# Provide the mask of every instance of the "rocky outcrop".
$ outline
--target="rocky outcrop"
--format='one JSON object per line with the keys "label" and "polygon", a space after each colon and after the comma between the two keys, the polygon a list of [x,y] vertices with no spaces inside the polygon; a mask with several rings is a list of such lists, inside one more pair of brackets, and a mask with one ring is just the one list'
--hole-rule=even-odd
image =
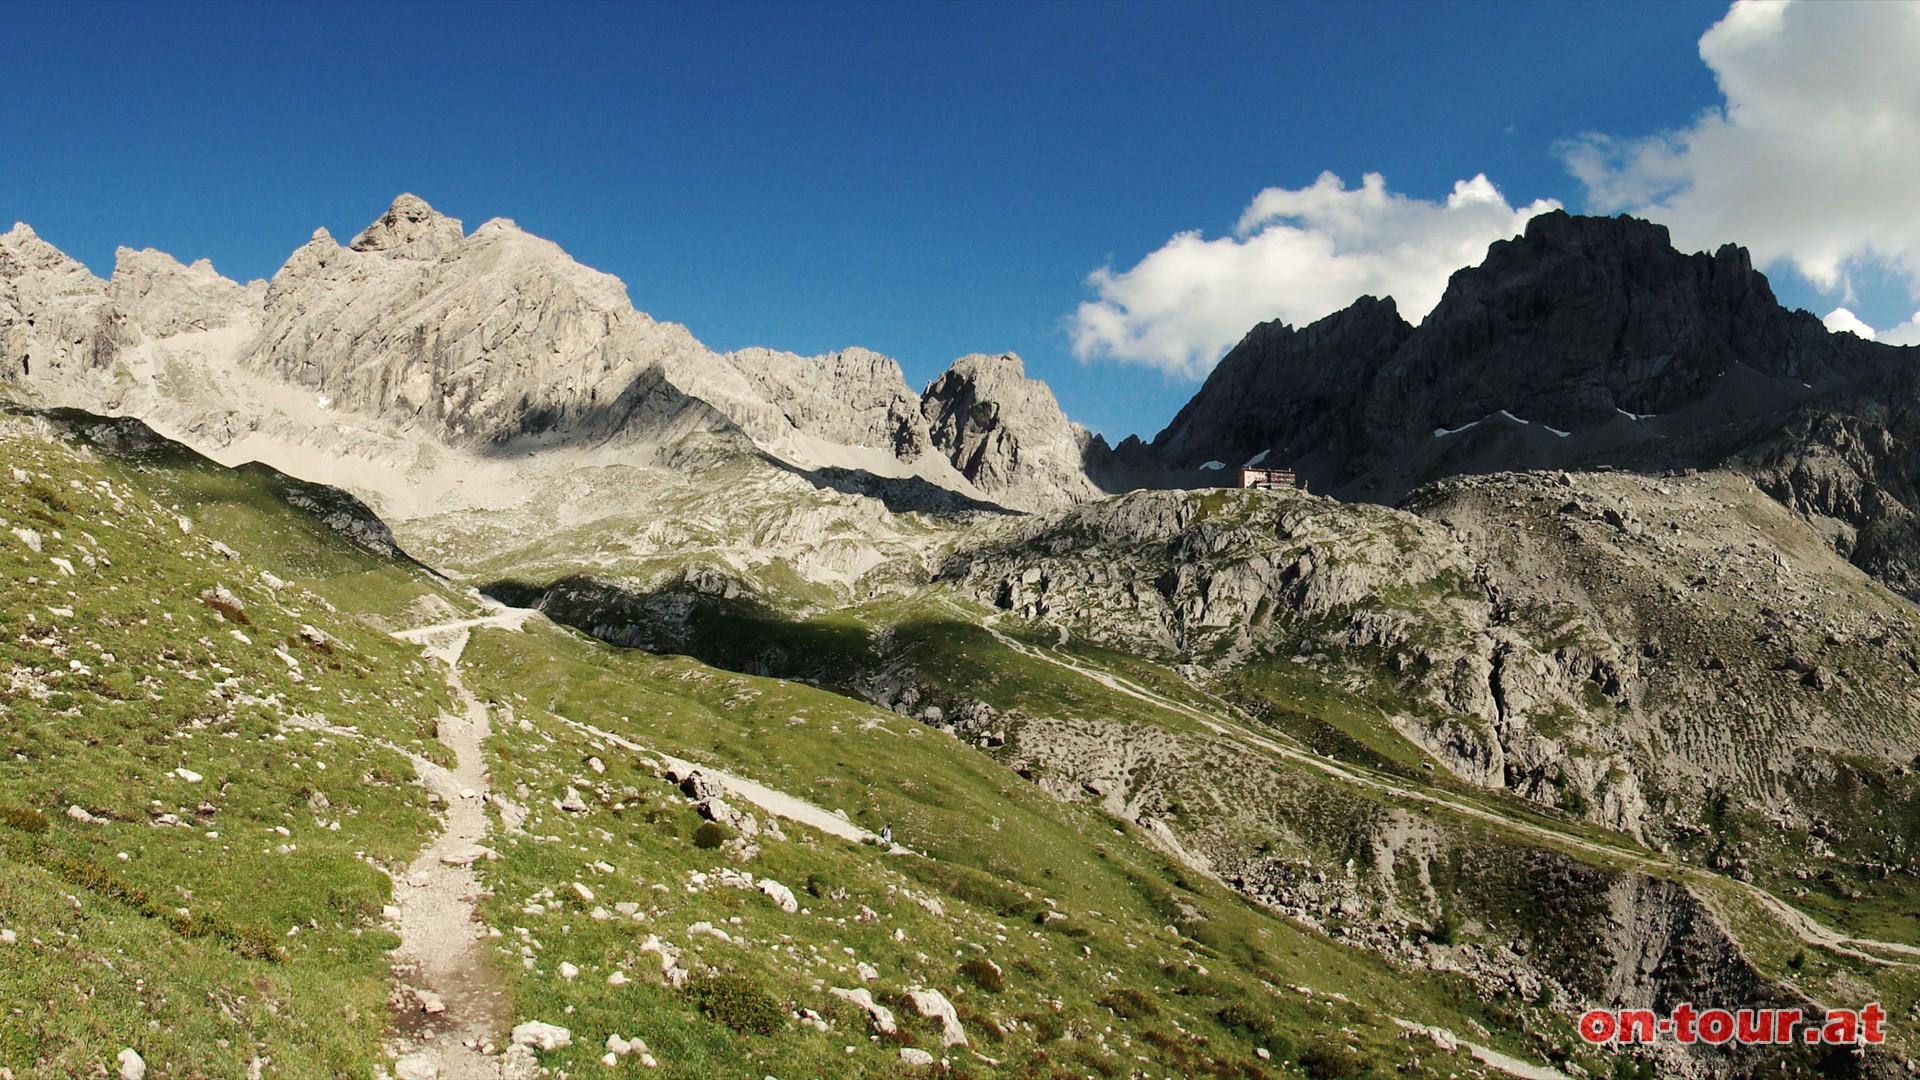
{"label": "rocky outcrop", "polygon": [[1104,494],[1091,475],[1108,450],[1103,440],[1065,418],[1050,390],[1042,383],[1027,378],[1020,358],[1010,353],[996,356],[977,354],[961,358],[928,387],[920,403],[935,445],[970,482],[999,502],[1018,509],[1042,509],[1088,501]]}
{"label": "rocky outcrop", "polygon": [[[1920,692],[1916,624],[1899,598],[1874,587],[1797,517],[1731,473],[1654,480],[1626,475],[1501,476],[1450,481],[1410,499],[1412,514],[1287,492],[1134,493],[1051,516],[947,561],[939,579],[1014,616],[1078,640],[1169,661],[1257,713],[1308,725],[1300,738],[1374,767],[1394,767],[1339,732],[1312,725],[1276,685],[1319,679],[1382,704],[1382,720],[1463,780],[1512,792],[1655,842],[1692,842],[1669,825],[1699,819],[1717,793],[1731,792],[1783,822],[1806,825],[1835,797],[1835,762],[1873,759],[1881,769],[1901,770],[1920,737],[1909,695]],[[1843,594],[1857,598],[1839,612],[1818,599]],[[1730,850],[1720,857],[1731,869],[1744,857]]]}

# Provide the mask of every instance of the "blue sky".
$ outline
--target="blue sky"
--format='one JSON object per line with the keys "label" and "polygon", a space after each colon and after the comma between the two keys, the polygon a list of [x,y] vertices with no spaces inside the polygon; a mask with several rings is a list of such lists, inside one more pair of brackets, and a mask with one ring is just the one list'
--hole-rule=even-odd
{"label": "blue sky", "polygon": [[[757,344],[809,353],[860,344],[899,358],[916,390],[964,352],[1019,351],[1076,419],[1113,437],[1157,431],[1191,393],[1212,345],[1183,338],[1184,364],[1091,338],[1079,324],[1081,305],[1104,299],[1121,323],[1146,321],[1148,275],[1126,276],[1184,231],[1227,238],[1263,189],[1303,190],[1329,169],[1356,190],[1374,172],[1394,194],[1433,203],[1482,173],[1514,209],[1547,198],[1573,208],[1636,209],[1673,170],[1645,166],[1633,143],[1594,143],[1586,179],[1571,173],[1569,143],[1593,132],[1628,141],[1686,129],[1723,98],[1698,42],[1728,10],[1723,2],[1618,4],[1202,4],[214,5],[0,5],[0,36],[13,44],[0,126],[0,217],[19,220],[104,275],[117,245],[158,248],[240,279],[268,276],[318,225],[346,238],[408,190],[473,226],[501,215],[626,281],[635,305],[723,349]],[[1786,300],[1826,313],[1852,284],[1852,310],[1877,327],[1904,321],[1914,306],[1904,279],[1860,265],[1822,291],[1782,264],[1773,277]],[[1210,332],[1217,338],[1249,301],[1238,296]],[[1100,294],[1088,276],[1105,267],[1118,284]]]}

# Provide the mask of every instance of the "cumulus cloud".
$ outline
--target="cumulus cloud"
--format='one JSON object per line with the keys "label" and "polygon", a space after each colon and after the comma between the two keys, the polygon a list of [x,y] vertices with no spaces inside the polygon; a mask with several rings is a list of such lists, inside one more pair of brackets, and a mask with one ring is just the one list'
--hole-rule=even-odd
{"label": "cumulus cloud", "polygon": [[1849,332],[1866,339],[1894,345],[1920,345],[1920,312],[1916,312],[1911,319],[1886,331],[1876,331],[1846,307],[1837,307],[1825,317],[1822,322],[1828,330],[1836,333]]}
{"label": "cumulus cloud", "polygon": [[1528,219],[1560,205],[1547,199],[1515,209],[1483,174],[1460,182],[1443,202],[1426,201],[1391,192],[1381,174],[1367,174],[1353,190],[1330,171],[1301,189],[1269,188],[1259,193],[1241,216],[1232,236],[1207,240],[1197,231],[1178,234],[1129,270],[1099,269],[1088,277],[1097,299],[1081,304],[1070,324],[1074,351],[1082,359],[1105,358],[1154,366],[1178,375],[1199,378],[1254,325],[1277,317],[1300,326],[1345,307],[1364,294],[1393,297],[1404,317],[1416,322],[1436,305],[1453,270],[1480,262],[1492,242],[1519,234]]}
{"label": "cumulus cloud", "polygon": [[1685,249],[1708,249],[1730,241],[1748,246],[1762,266],[1787,262],[1818,288],[1852,298],[1849,275],[1860,270],[1899,275],[1920,296],[1920,61],[1920,0],[1877,3],[1811,3],[1804,0],[1738,0],[1701,39],[1698,52],[1716,76],[1724,102],[1682,130],[1636,139],[1590,134],[1560,148],[1572,173],[1584,184],[1593,210],[1628,211],[1666,223]]}

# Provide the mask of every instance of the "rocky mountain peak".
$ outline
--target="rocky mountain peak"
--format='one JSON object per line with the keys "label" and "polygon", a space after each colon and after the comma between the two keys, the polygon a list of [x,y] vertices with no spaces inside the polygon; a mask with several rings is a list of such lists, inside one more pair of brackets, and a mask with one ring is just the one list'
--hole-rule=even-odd
{"label": "rocky mountain peak", "polygon": [[428,259],[435,258],[463,239],[462,222],[439,213],[417,196],[402,193],[383,215],[354,238],[348,246],[357,251],[378,251],[405,258]]}
{"label": "rocky mountain peak", "polygon": [[1006,505],[1019,509],[1034,509],[1086,501],[1104,494],[1089,476],[1089,466],[1107,451],[1104,443],[1065,417],[1049,387],[1027,378],[1019,356],[1008,354],[973,354],[960,359],[931,384],[921,399],[921,410],[930,428],[932,442],[971,483]]}

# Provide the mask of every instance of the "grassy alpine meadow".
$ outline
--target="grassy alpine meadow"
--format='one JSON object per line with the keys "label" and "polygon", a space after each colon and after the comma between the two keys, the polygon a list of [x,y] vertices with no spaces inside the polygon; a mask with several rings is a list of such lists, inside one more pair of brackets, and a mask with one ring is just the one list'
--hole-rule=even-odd
{"label": "grassy alpine meadow", "polygon": [[25,416],[0,417],[0,716],[0,1063],[19,1077],[94,1075],[132,1048],[161,1076],[365,1075],[386,1025],[387,951],[398,943],[380,919],[392,889],[385,870],[407,863],[436,824],[407,754],[442,755],[433,727],[452,702],[444,680],[420,660],[418,648],[392,640],[328,598],[334,581],[378,578],[396,595],[438,588],[413,568],[357,549],[262,481],[174,451],[106,455],[62,426]]}
{"label": "grassy alpine meadow", "polygon": [[[1059,802],[982,752],[918,723],[811,687],[717,671],[686,659],[618,650],[558,629],[529,623],[528,632],[477,631],[462,658],[467,680],[496,710],[489,756],[511,810],[496,823],[500,861],[484,864],[497,956],[526,1015],[570,1028],[576,1045],[541,1059],[574,1075],[595,1075],[605,1038],[642,1039],[666,1075],[896,1075],[905,1050],[922,1050],[954,1076],[1363,1076],[1410,1070],[1474,1075],[1481,1065],[1404,1034],[1393,1017],[1454,1028],[1513,1027],[1519,1011],[1564,1045],[1571,1033],[1545,1009],[1482,1000],[1462,978],[1405,969],[1264,913],[1154,845],[1142,829],[1087,804]],[[892,835],[911,852],[896,854],[782,822],[780,838],[713,829],[663,773],[662,753],[745,776]],[[952,1001],[969,1043],[949,1048],[907,995],[925,987]],[[864,990],[895,1015],[899,1032],[886,1036],[835,990]],[[798,909],[783,910],[762,883],[789,889]],[[645,748],[637,752],[589,732],[582,723]]]}

